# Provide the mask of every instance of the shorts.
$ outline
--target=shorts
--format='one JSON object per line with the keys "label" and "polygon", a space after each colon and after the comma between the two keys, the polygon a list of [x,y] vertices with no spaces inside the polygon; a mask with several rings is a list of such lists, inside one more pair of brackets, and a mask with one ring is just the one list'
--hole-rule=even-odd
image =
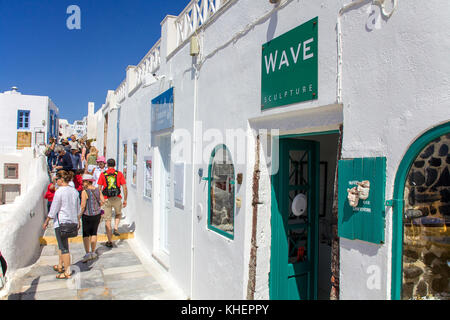
{"label": "shorts", "polygon": [[65,254],[69,253],[69,243],[68,238],[62,238],[61,236],[60,229],[59,227],[54,229],[55,233],[55,234],[59,249],[61,252],[61,254]]}
{"label": "shorts", "polygon": [[98,215],[92,216],[82,215],[82,228],[83,238],[86,238],[92,236],[97,236],[97,232],[99,224],[101,219],[101,215],[99,213]]}
{"label": "shorts", "polygon": [[104,219],[107,220],[111,220],[112,218],[112,209],[114,208],[116,218],[120,218],[121,217],[122,207],[122,199],[118,197],[112,197],[107,199],[106,200],[104,206],[102,207],[104,210]]}

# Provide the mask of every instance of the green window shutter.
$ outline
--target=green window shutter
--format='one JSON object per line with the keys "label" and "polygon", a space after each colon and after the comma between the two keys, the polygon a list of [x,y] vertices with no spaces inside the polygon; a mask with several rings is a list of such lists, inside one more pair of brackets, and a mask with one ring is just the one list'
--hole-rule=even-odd
{"label": "green window shutter", "polygon": [[[375,158],[359,158],[339,161],[338,196],[339,205],[338,218],[338,236],[353,240],[357,239],[377,244],[384,243],[385,237],[385,196],[386,174],[386,158],[381,157]],[[370,188],[369,197],[365,200],[359,200],[357,208],[350,206],[347,196],[348,194],[347,190],[357,186],[356,182],[360,182],[365,180],[370,181]]]}

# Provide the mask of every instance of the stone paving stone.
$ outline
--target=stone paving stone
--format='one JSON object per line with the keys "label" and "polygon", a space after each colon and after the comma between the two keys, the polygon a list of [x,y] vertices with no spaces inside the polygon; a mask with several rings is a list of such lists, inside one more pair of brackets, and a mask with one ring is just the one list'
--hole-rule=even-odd
{"label": "stone paving stone", "polygon": [[146,271],[143,265],[139,264],[140,265],[136,265],[121,267],[105,268],[105,270],[103,270],[103,273],[105,277],[111,275],[127,273],[138,272],[142,271]]}
{"label": "stone paving stone", "polygon": [[78,293],[76,289],[64,289],[52,290],[40,292],[35,292],[25,293],[21,295],[21,300],[78,300]]}
{"label": "stone paving stone", "polygon": [[22,281],[23,286],[28,285],[32,285],[34,281],[34,283],[40,283],[51,282],[56,280],[57,273],[55,271],[54,274],[50,275],[35,277],[28,276],[24,278],[23,279],[23,283]]}
{"label": "stone paving stone", "polygon": [[14,287],[20,289],[13,293],[7,299],[12,300],[123,300],[170,299],[176,298],[170,288],[163,289],[160,282],[165,280],[155,278],[143,264],[126,240],[114,241],[114,248],[108,248],[98,244],[98,258],[84,263],[80,260],[85,253],[83,243],[71,243],[70,247],[72,262],[71,269],[73,273],[71,279],[67,280],[56,279],[57,274],[52,268],[58,261],[57,249],[55,245],[50,245],[41,249],[42,254],[38,261],[23,278],[18,280],[18,285]]}
{"label": "stone paving stone", "polygon": [[76,275],[76,279],[78,282],[78,288],[81,289],[94,288],[99,287],[103,287],[106,285],[105,284],[101,270],[90,270],[92,271],[78,273],[77,277]]}
{"label": "stone paving stone", "polygon": [[33,267],[27,275],[27,277],[37,278],[41,276],[53,275],[55,274],[56,276],[56,272],[53,270],[53,266],[51,265],[39,265],[40,264],[33,266]]}
{"label": "stone paving stone", "polygon": [[124,287],[118,288],[114,288],[110,289],[115,300],[150,300],[152,296],[156,295],[163,292],[162,288],[157,282],[153,285],[142,288]]}
{"label": "stone paving stone", "polygon": [[56,246],[42,246],[41,257],[46,256],[51,256],[58,255],[57,248]]}
{"label": "stone paving stone", "polygon": [[108,288],[113,289],[123,288],[128,289],[136,289],[147,288],[151,287],[156,284],[159,285],[155,278],[152,277],[134,278],[125,279],[118,276],[115,279],[114,276],[107,276],[109,277],[105,277],[105,284]]}
{"label": "stone paving stone", "polygon": [[103,255],[99,257],[98,261],[95,262],[94,267],[95,268],[100,268],[104,269],[105,268],[116,267],[129,266],[139,264],[141,263],[139,259],[131,252],[117,252],[117,253],[109,255]]}
{"label": "stone paving stone", "polygon": [[156,281],[148,272],[144,271],[139,271],[135,272],[130,272],[120,273],[105,275],[104,278],[106,282],[123,280],[141,278],[152,279]]}
{"label": "stone paving stone", "polygon": [[66,289],[68,288],[67,283],[67,281],[58,279],[57,280],[55,275],[54,281],[48,282],[41,282],[33,283],[29,285],[22,286],[21,292],[36,292],[51,291],[61,289]]}
{"label": "stone paving stone", "polygon": [[95,288],[90,288],[82,289],[78,290],[78,298],[81,300],[112,300],[113,298],[109,289],[107,288],[101,287],[97,287]]}

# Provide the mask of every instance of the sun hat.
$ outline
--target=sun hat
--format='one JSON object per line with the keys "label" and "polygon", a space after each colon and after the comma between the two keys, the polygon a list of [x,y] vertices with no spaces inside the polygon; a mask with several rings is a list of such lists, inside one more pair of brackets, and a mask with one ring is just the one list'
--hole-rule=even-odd
{"label": "sun hat", "polygon": [[83,174],[82,179],[84,181],[95,181],[94,177],[92,175],[88,174]]}
{"label": "sun hat", "polygon": [[107,163],[106,162],[106,160],[104,156],[99,156],[96,161],[99,162]]}

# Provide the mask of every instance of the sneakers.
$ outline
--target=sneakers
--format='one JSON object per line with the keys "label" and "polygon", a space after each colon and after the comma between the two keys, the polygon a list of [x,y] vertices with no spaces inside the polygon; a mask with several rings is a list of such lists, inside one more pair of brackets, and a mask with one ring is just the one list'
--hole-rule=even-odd
{"label": "sneakers", "polygon": [[112,242],[106,242],[105,245],[107,247],[112,248],[113,246]]}
{"label": "sneakers", "polygon": [[120,236],[120,232],[119,234],[118,230],[114,229],[113,234],[116,236]]}
{"label": "sneakers", "polygon": [[91,260],[91,253],[86,253],[82,259],[82,262],[85,263],[90,260]]}
{"label": "sneakers", "polygon": [[98,257],[96,253],[92,252],[90,253],[86,253],[82,259],[83,264],[84,263],[86,263],[90,260],[93,260],[97,258]]}

